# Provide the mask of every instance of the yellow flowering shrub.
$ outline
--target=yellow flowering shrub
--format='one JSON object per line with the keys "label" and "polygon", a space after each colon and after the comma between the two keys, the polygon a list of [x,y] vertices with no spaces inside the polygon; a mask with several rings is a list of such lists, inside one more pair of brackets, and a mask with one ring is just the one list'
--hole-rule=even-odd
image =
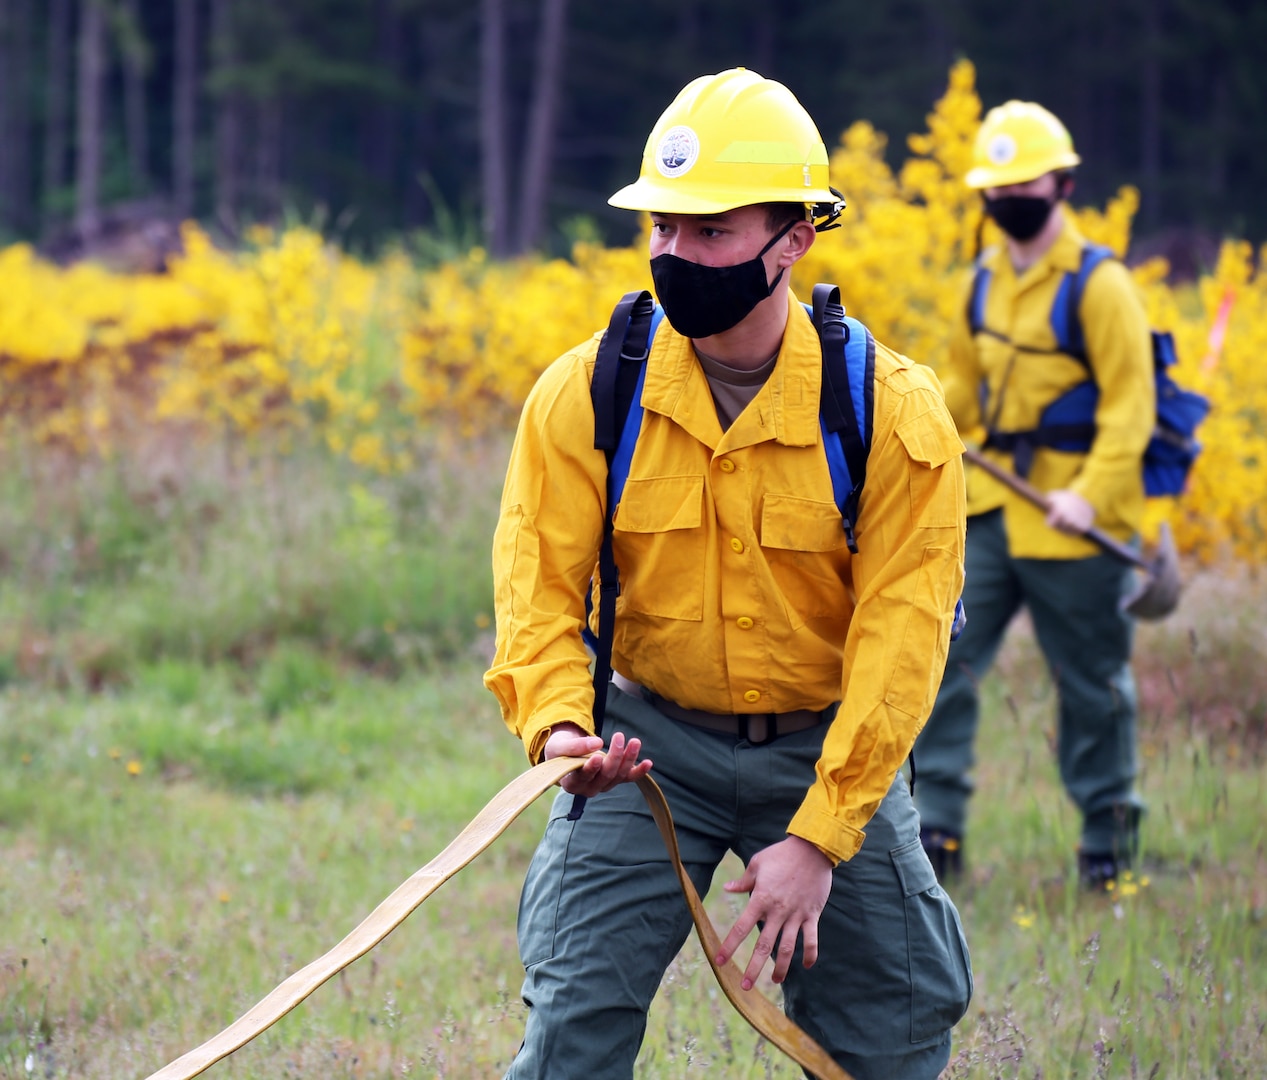
{"label": "yellow flowering shrub", "polygon": [[[385,472],[408,467],[417,431],[445,431],[458,438],[508,428],[538,374],[557,356],[605,327],[606,315],[624,291],[650,287],[645,235],[630,248],[578,243],[569,259],[490,260],[480,248],[424,273],[398,252],[368,264],[334,248],[310,229],[254,230],[243,251],[220,251],[197,226],[185,226],[183,250],[162,274],[121,274],[87,263],[58,269],[21,244],[0,253],[0,414],[35,438],[86,453],[114,453],[136,425],[175,424],[289,444],[302,433],[366,469]],[[793,285],[804,299],[815,281],[838,282],[847,308],[888,344],[937,368],[953,324],[963,313],[972,262],[979,249],[1000,239],[992,223],[983,220],[980,199],[962,184],[982,110],[970,62],[953,66],[947,90],[927,118],[927,131],[908,138],[909,157],[895,173],[885,161],[887,137],[862,120],[842,132],[831,154],[831,181],[849,200],[839,228],[824,233],[795,271]],[[1208,560],[1228,551],[1255,563],[1263,557],[1267,522],[1259,505],[1267,463],[1267,385],[1250,366],[1267,352],[1267,254],[1228,241],[1213,272],[1192,286],[1170,286],[1165,262],[1156,259],[1134,270],[1154,326],[1174,331],[1179,353],[1178,381],[1209,396],[1214,410],[1200,433],[1206,448],[1183,498],[1151,502],[1149,528],[1170,519],[1182,548]],[[1126,186],[1103,207],[1076,211],[1082,232],[1125,256],[1140,195]]]}

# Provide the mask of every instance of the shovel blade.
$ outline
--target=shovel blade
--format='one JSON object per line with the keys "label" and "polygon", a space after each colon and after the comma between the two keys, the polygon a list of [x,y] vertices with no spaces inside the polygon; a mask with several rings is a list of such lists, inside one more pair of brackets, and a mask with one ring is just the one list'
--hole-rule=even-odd
{"label": "shovel blade", "polygon": [[1137,579],[1135,587],[1121,601],[1120,608],[1134,618],[1151,621],[1163,619],[1176,609],[1182,589],[1177,551],[1169,524],[1164,521],[1160,527],[1157,547],[1147,562],[1147,568]]}

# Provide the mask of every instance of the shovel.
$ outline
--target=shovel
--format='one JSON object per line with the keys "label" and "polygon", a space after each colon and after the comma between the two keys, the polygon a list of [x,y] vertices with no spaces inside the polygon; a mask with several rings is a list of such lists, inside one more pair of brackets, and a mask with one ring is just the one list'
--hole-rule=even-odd
{"label": "shovel", "polygon": [[[1173,612],[1177,605],[1182,587],[1177,552],[1169,525],[1163,522],[1160,528],[1157,548],[1150,559],[1093,526],[1081,534],[1121,562],[1142,569],[1143,573],[1133,590],[1120,601],[1120,609],[1134,617],[1146,620],[1159,620]],[[999,466],[976,450],[969,448],[964,451],[965,460],[979,467],[1019,495],[1045,511],[1051,508],[1047,496],[1026,481]]]}

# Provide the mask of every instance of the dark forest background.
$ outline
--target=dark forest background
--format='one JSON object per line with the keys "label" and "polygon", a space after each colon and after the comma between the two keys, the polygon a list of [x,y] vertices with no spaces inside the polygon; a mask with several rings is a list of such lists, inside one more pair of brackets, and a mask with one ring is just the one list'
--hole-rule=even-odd
{"label": "dark forest background", "polygon": [[1065,120],[1083,157],[1078,201],[1099,201],[1127,181],[1143,192],[1137,236],[1267,239],[1267,2],[1251,0],[637,0],[0,0],[0,239],[30,238],[61,255],[128,223],[198,217],[232,238],[251,222],[298,215],[365,249],[414,229],[442,233],[453,243],[484,241],[495,254],[566,247],[569,238],[590,233],[624,243],[632,233],[628,216],[605,206],[607,194],[633,177],[646,135],[659,112],[689,77],[743,64],[787,83],[814,115],[830,147],[850,122],[864,117],[889,134],[892,164],[905,157],[904,136],[920,129],[955,57],[973,59],[986,108],[1013,96],[1041,101]]}

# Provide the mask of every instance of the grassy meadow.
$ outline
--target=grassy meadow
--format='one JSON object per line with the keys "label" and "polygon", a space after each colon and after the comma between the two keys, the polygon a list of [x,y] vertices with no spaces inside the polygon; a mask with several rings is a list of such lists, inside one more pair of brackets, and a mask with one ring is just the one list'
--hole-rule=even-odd
{"label": "grassy meadow", "polygon": [[[170,439],[124,467],[14,453],[0,499],[0,1080],[143,1077],[220,1030],[287,976],[334,945],[397,885],[438,852],[525,763],[479,679],[490,650],[488,549],[505,446],[435,454],[430,469],[369,481],[320,453],[252,457],[239,448]],[[1139,628],[1141,786],[1149,802],[1144,865],[1110,897],[1080,895],[1072,876],[1077,823],[1054,775],[1052,691],[1026,627],[1017,626],[989,686],[966,880],[955,890],[972,948],[977,986],[947,1077],[1261,1077],[1267,1069],[1267,931],[1263,756],[1267,714],[1265,583],[1230,565],[1191,571],[1185,602],[1170,621]],[[515,1052],[523,1022],[514,926],[518,888],[547,809],[543,798],[471,867],[441,889],[384,943],[207,1076],[227,1078],[497,1077]],[[692,942],[666,975],[639,1064],[639,1077],[794,1077],[800,1073],[734,1015]],[[720,925],[736,903],[718,893],[709,904]]]}

